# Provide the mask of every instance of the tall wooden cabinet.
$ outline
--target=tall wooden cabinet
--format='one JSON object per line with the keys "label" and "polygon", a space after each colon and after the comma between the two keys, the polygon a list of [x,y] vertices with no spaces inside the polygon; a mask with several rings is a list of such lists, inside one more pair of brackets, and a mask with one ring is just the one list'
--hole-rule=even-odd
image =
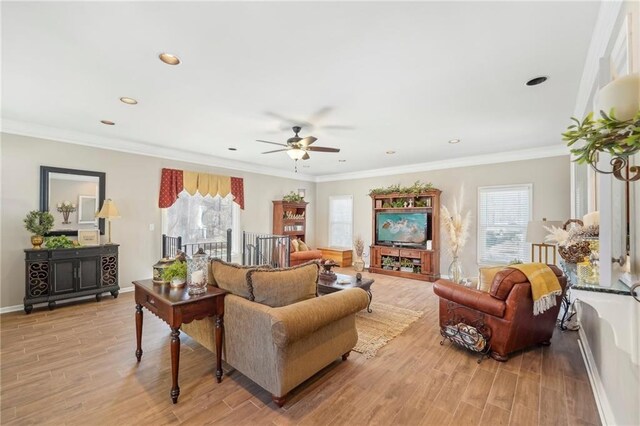
{"label": "tall wooden cabinet", "polygon": [[25,249],[25,286],[24,309],[27,314],[31,312],[35,303],[47,303],[50,309],[54,308],[57,300],[61,300],[83,296],[95,295],[97,302],[101,299],[103,293],[109,292],[115,298],[119,293],[118,276],[118,244],[100,246],[80,247],[64,249]]}
{"label": "tall wooden cabinet", "polygon": [[[370,272],[426,281],[434,281],[440,278],[440,223],[439,218],[441,190],[434,189],[418,194],[410,194],[398,193],[379,195],[372,194],[372,213],[373,217],[372,236],[372,244],[370,252]],[[426,242],[415,243],[389,240],[381,241],[378,237],[378,230],[386,224],[377,222],[389,217],[397,217],[401,222],[403,213],[410,217],[412,213],[420,213],[426,215]],[[388,223],[390,227],[396,226],[396,223]]]}
{"label": "tall wooden cabinet", "polygon": [[288,202],[281,200],[273,200],[273,224],[272,233],[276,235],[288,235],[293,239],[298,238],[306,242],[306,210],[308,203],[303,201],[294,203]]}

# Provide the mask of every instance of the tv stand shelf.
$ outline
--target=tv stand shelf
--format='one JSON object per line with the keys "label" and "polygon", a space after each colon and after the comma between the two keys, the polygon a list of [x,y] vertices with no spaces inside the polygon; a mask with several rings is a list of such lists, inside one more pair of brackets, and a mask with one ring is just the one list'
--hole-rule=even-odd
{"label": "tv stand shelf", "polygon": [[[426,281],[434,281],[440,278],[439,263],[439,204],[440,190],[434,189],[420,194],[397,193],[378,195],[371,195],[373,220],[371,258],[370,272]],[[397,226],[401,229],[393,232],[384,229]],[[392,238],[397,238],[394,245]],[[403,213],[407,213],[405,217],[401,217]]]}

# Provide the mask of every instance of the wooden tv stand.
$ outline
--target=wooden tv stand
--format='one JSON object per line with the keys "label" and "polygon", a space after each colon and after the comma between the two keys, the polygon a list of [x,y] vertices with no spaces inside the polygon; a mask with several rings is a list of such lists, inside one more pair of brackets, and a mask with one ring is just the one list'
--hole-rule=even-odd
{"label": "wooden tv stand", "polygon": [[[439,223],[439,214],[440,208],[439,199],[441,191],[435,189],[417,194],[398,193],[379,195],[371,195],[372,201],[372,213],[373,217],[372,238],[373,244],[370,248],[370,272],[425,281],[434,281],[440,278]],[[423,247],[380,245],[376,244],[377,212],[400,213],[411,213],[418,212],[427,214],[427,238],[431,246]],[[392,207],[397,206],[402,202],[402,207]],[[406,201],[408,207],[403,207]]]}

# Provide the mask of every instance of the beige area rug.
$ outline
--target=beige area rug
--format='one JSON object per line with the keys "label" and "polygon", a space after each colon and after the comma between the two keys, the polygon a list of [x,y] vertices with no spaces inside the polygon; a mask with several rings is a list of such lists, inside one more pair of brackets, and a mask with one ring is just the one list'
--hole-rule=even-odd
{"label": "beige area rug", "polygon": [[371,302],[372,313],[368,313],[366,309],[361,311],[356,314],[356,325],[358,332],[358,342],[353,350],[364,355],[367,360],[376,356],[377,351],[385,345],[391,340],[399,335],[424,314],[420,311],[415,311],[381,303]]}

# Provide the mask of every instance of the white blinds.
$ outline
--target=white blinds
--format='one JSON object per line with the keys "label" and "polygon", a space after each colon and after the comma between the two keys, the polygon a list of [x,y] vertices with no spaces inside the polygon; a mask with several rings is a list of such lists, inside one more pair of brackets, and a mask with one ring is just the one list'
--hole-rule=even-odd
{"label": "white blinds", "polygon": [[329,196],[329,246],[336,247],[352,247],[353,236],[353,197],[350,195],[344,195],[340,196]]}
{"label": "white blinds", "polygon": [[527,249],[527,244],[525,240],[527,225],[531,218],[532,202],[532,184],[519,185],[484,187],[480,187],[478,191],[478,264],[505,264],[515,259],[528,260]]}

